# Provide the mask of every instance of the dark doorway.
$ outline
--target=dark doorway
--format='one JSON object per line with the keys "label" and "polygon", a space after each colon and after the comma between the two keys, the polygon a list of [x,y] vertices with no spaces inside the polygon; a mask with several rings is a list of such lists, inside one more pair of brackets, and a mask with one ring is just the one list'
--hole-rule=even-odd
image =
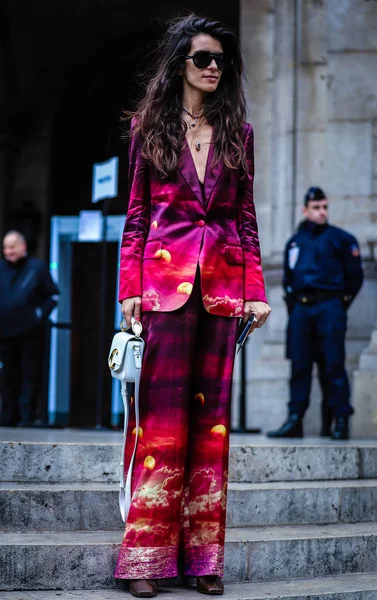
{"label": "dark doorway", "polygon": [[105,161],[113,156],[119,156],[119,192],[117,197],[112,199],[109,206],[109,214],[125,214],[127,209],[128,159],[128,144],[125,137],[128,127],[128,122],[121,122],[123,111],[134,108],[139,89],[139,83],[134,73],[145,68],[145,60],[155,44],[156,32],[151,30],[146,35],[148,41],[142,49],[140,42],[132,36],[101,51],[101,55],[96,57],[83,69],[79,69],[74,73],[62,99],[55,122],[53,142],[51,189],[51,210],[53,215],[77,215],[80,210],[89,210],[96,207],[91,203],[92,169],[94,163]]}
{"label": "dark doorway", "polygon": [[[101,250],[101,244],[77,242],[72,244],[72,284],[71,307],[72,324],[70,361],[71,365],[71,385],[70,396],[71,400],[69,426],[96,426],[96,417],[98,358],[98,329],[99,321],[102,317],[99,313],[100,277],[99,269]],[[110,346],[114,330],[114,291],[116,287],[118,244],[110,242],[107,249],[108,257],[108,265],[106,271],[106,308],[104,317],[105,323],[106,351],[101,362],[103,369],[104,391],[102,401],[102,424],[110,427],[111,411],[111,380],[107,364],[107,350]]]}
{"label": "dark doorway", "polygon": [[190,10],[223,21],[237,33],[239,25],[239,0],[221,5],[211,0],[191,0],[189,8],[167,2],[145,2],[140,17],[140,31],[131,33],[125,31],[124,36],[106,47],[102,47],[87,65],[77,65],[71,73],[56,113],[52,141],[50,190],[51,196],[50,215],[77,215],[79,211],[93,208],[91,201],[92,166],[115,155],[119,156],[119,195],[110,202],[109,214],[125,214],[127,209],[128,161],[128,145],[122,133],[127,130],[127,125],[119,123],[123,110],[132,110],[143,91],[143,74],[153,65],[155,48],[165,29],[165,22],[171,15],[187,14]]}

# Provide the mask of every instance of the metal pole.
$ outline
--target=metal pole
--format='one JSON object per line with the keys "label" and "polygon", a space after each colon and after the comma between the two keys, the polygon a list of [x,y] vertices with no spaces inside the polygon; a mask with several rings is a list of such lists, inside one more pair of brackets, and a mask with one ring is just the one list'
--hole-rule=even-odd
{"label": "metal pole", "polygon": [[246,428],[246,343],[241,350],[241,375],[240,398],[240,429],[244,431]]}
{"label": "metal pole", "polygon": [[106,237],[107,231],[107,225],[108,207],[109,199],[106,198],[102,203],[102,212],[103,216],[102,225],[102,237],[100,265],[100,286],[99,303],[98,352],[97,385],[96,427],[97,430],[103,428],[102,421],[103,399],[104,379],[105,344],[105,321],[106,299],[106,273],[107,251],[107,241]]}
{"label": "metal pole", "polygon": [[246,352],[246,342],[242,348],[240,353],[241,357],[241,370],[239,402],[239,428],[232,429],[232,433],[246,433],[255,434],[260,433],[261,430],[257,428],[247,428],[247,424],[246,421],[247,417],[246,412],[247,394],[246,387],[246,359],[247,361]]}

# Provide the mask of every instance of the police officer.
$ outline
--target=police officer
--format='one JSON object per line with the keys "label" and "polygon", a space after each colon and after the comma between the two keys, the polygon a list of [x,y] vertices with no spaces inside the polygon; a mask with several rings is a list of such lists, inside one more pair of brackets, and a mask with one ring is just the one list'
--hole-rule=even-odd
{"label": "police officer", "polygon": [[2,412],[1,425],[6,426],[29,426],[33,425],[35,403],[41,380],[41,365],[43,357],[43,344],[44,324],[56,303],[58,291],[46,265],[40,259],[28,256],[25,238],[17,231],[9,231],[3,239],[3,251],[5,260],[0,261],[0,359],[2,363]]}
{"label": "police officer", "polygon": [[363,277],[359,245],[354,236],[343,230],[328,224],[328,200],[321,188],[311,187],[305,195],[303,213],[306,218],[301,224],[297,232],[288,242],[285,249],[283,284],[289,311],[289,319],[287,335],[287,352],[291,362],[290,397],[288,419],[279,429],[268,433],[268,437],[279,438],[303,437],[303,418],[309,403],[313,363],[320,357],[322,383],[326,390],[329,406],[335,420],[332,439],[343,440],[349,437],[349,418],[353,411],[350,402],[350,388],[345,366],[346,311],[361,288]]}

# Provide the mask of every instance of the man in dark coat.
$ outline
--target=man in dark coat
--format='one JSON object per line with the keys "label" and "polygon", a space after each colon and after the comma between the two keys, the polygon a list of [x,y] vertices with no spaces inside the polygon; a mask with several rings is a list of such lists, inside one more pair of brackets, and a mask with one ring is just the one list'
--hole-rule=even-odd
{"label": "man in dark coat", "polygon": [[319,362],[321,383],[327,397],[330,410],[336,422],[332,435],[332,439],[349,439],[349,418],[353,411],[350,402],[350,388],[345,366],[345,340],[347,320],[346,311],[361,288],[363,277],[359,245],[355,237],[349,233],[328,223],[328,200],[321,188],[310,188],[305,197],[304,215],[306,219],[300,226],[297,232],[288,242],[285,249],[283,285],[289,310],[289,319],[287,335],[287,352],[291,362],[290,397],[288,419],[279,430],[268,433],[269,437],[285,438],[303,436],[302,420],[309,403],[313,362]]}
{"label": "man in dark coat", "polygon": [[26,240],[18,231],[12,230],[5,235],[3,242],[4,260],[0,261],[0,357],[2,365],[2,408],[1,425],[6,426],[29,426],[33,424],[36,399],[40,387],[43,356],[43,348],[44,326],[51,311],[57,302],[58,289],[51,277],[47,266],[39,259],[28,256]]}

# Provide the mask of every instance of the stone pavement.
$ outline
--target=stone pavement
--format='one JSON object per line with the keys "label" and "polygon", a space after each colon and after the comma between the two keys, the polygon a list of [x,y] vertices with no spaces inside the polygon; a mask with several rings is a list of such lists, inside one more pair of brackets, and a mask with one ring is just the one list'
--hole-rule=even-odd
{"label": "stone pavement", "polygon": [[[263,582],[244,584],[231,583],[226,586],[224,597],[229,600],[335,600],[376,600],[377,596],[376,587],[376,578],[374,574],[357,574],[350,576],[320,578],[312,580],[305,579],[287,580],[275,582]],[[0,600],[119,600],[132,597],[123,589],[115,590],[96,590],[52,591],[22,592],[0,592]],[[162,600],[178,600],[182,598],[186,600],[198,600],[201,596],[193,589],[166,586],[162,584],[159,588],[159,593],[158,597]]]}
{"label": "stone pavement", "polygon": [[[303,440],[275,441],[259,436],[232,435],[231,441],[225,573],[226,597],[236,600],[346,600],[377,600],[377,442],[370,440],[335,443],[325,439],[307,438]],[[127,595],[112,576],[123,528],[117,503],[118,475],[121,435],[117,432],[0,429],[0,590],[0,600],[75,600],[111,600]],[[162,599],[197,598],[197,592],[191,589],[164,587],[160,594]]]}

